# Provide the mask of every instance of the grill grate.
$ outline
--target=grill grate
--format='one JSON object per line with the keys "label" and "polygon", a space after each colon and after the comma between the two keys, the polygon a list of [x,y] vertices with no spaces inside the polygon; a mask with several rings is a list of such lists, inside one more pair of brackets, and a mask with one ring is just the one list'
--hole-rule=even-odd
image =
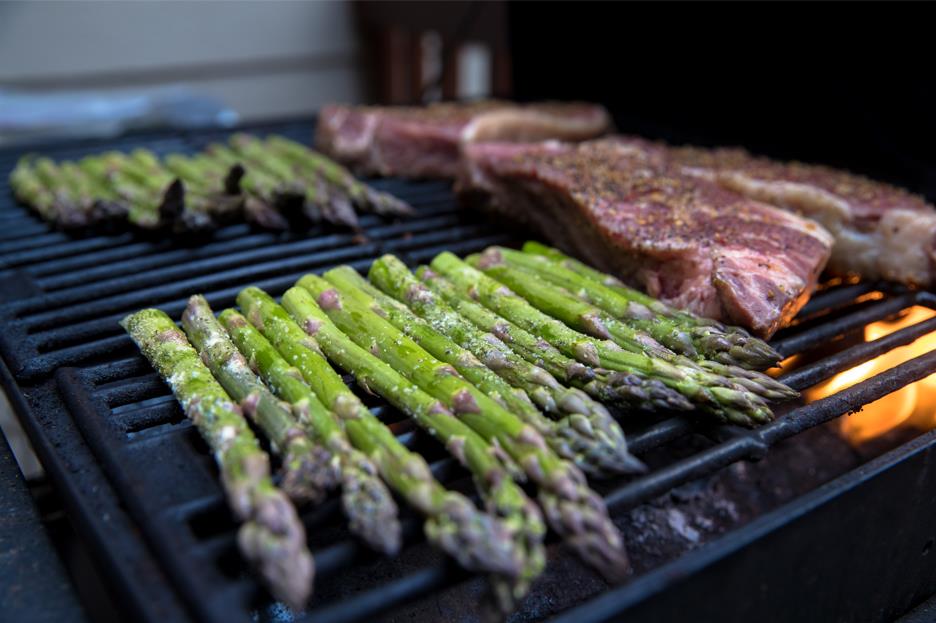
{"label": "grill grate", "polygon": [[[127,521],[138,527],[160,567],[195,618],[208,621],[242,621],[279,617],[239,557],[231,523],[209,453],[164,386],[116,323],[123,315],[144,306],[158,306],[177,319],[189,294],[203,292],[216,310],[232,304],[240,288],[253,283],[278,296],[303,274],[347,263],[363,271],[381,253],[395,253],[412,266],[446,249],[461,254],[517,241],[495,224],[456,210],[446,184],[379,180],[375,185],[412,203],[418,216],[403,222],[389,222],[373,216],[362,217],[363,241],[342,230],[314,229],[301,233],[259,232],[243,225],[228,226],[204,244],[185,244],[124,234],[78,238],[48,229],[10,201],[5,180],[17,154],[0,155],[0,287],[7,298],[0,307],[0,353],[12,376],[4,374],[5,382],[46,462],[88,451],[99,464],[99,474],[51,470],[60,487],[78,492],[101,480],[100,495],[125,506]],[[936,370],[934,351],[811,405],[786,405],[775,422],[754,431],[696,421],[692,417],[642,418],[626,424],[632,449],[639,454],[697,433],[709,438],[708,447],[637,478],[596,483],[613,513],[619,513],[737,461],[762,457],[772,444],[851,411]],[[318,569],[317,596],[305,618],[317,621],[366,620],[422,595],[464,581],[468,575],[428,548],[421,538],[418,517],[404,516],[406,548],[397,559],[381,559],[353,540],[343,526],[335,499],[302,514]],[[785,375],[784,379],[797,389],[804,389],[936,329],[934,318],[866,344],[840,339],[857,335],[867,323],[886,318],[916,304],[936,308],[935,296],[887,285],[862,283],[833,286],[816,295],[801,313],[796,324],[778,335],[775,344],[787,356],[839,339],[843,348]],[[456,488],[468,487],[466,474],[430,439],[393,409],[362,393],[363,398],[409,447],[424,453],[438,479]],[[107,144],[106,148],[126,149],[140,145],[162,152],[191,151],[223,136],[215,132],[183,135],[142,135]],[[118,540],[96,544],[115,569],[126,554],[127,526]],[[312,131],[309,121],[260,127],[306,141]],[[106,147],[95,142],[50,149],[53,157],[75,157]],[[156,620],[145,595],[133,594],[141,613]],[[76,504],[91,533],[99,522]]]}

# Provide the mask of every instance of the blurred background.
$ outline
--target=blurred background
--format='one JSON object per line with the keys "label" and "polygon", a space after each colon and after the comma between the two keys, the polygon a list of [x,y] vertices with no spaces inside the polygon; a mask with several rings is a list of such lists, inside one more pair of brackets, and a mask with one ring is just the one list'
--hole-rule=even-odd
{"label": "blurred background", "polygon": [[314,113],[326,101],[402,104],[495,96],[526,100],[549,98],[595,100],[609,107],[620,130],[680,142],[741,144],[764,154],[836,164],[892,181],[931,195],[936,194],[936,123],[928,6],[907,3],[885,13],[880,4],[752,3],[733,4],[669,3],[435,2],[0,2],[0,144],[65,134],[110,134],[146,125],[218,125]]}

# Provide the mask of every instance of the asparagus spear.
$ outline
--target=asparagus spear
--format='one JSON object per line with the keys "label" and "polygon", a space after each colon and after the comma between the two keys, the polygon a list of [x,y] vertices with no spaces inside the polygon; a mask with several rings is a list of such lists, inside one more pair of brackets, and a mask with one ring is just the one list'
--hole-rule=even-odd
{"label": "asparagus spear", "polygon": [[160,188],[151,181],[148,173],[126,155],[119,152],[108,152],[97,156],[86,157],[78,162],[79,168],[91,178],[101,179],[112,187],[115,194],[129,205],[127,217],[131,223],[143,229],[156,229],[165,224],[162,217],[164,213],[174,211],[161,209],[164,204],[181,201],[181,184],[171,184],[167,187]]}
{"label": "asparagus spear", "polygon": [[606,368],[630,372],[645,378],[658,380],[670,388],[677,391],[717,417],[736,423],[749,426],[769,420],[773,415],[760,398],[748,392],[729,387],[707,385],[693,377],[692,371],[664,360],[624,350],[611,340],[598,340],[569,328],[562,322],[543,313],[508,288],[467,264],[446,251],[432,260],[432,268],[449,277],[462,294],[476,298],[482,304],[526,329],[539,335],[568,355],[590,365],[599,365]]}
{"label": "asparagus spear", "polygon": [[294,185],[285,185],[262,169],[255,167],[248,171],[244,169],[241,158],[224,144],[212,143],[205,151],[206,157],[228,167],[229,171],[226,181],[228,193],[235,190],[234,181],[245,193],[244,213],[249,220],[264,228],[281,230],[289,227],[291,222],[297,220],[296,208],[301,208],[301,194]]}
{"label": "asparagus spear", "polygon": [[537,274],[508,264],[504,260],[504,249],[492,247],[479,256],[470,256],[466,261],[473,266],[480,269],[524,298],[538,309],[564,322],[570,327],[594,337],[611,340],[626,350],[664,360],[679,366],[701,384],[729,387],[770,400],[784,400],[799,396],[797,392],[764,374],[715,362],[698,362],[675,353],[659,344],[653,338],[569,293],[566,289],[548,284],[537,278]]}
{"label": "asparagus spear", "polygon": [[97,224],[108,224],[124,220],[127,215],[127,206],[108,187],[102,179],[93,178],[89,176],[73,161],[64,161],[60,166],[64,182],[70,190],[72,197],[79,201],[84,211],[82,225]]}
{"label": "asparagus spear", "polygon": [[183,181],[185,189],[185,206],[180,219],[181,226],[187,230],[213,229],[219,225],[231,221],[243,211],[244,197],[240,194],[231,194],[227,192],[227,178],[230,174],[230,168],[202,155],[189,157],[178,154],[166,156],[165,163],[166,168]]}
{"label": "asparagus spear", "polygon": [[719,323],[671,307],[637,290],[628,287],[614,277],[600,272],[554,249],[535,242],[527,242],[522,249],[526,255],[546,257],[552,264],[581,277],[580,286],[582,293],[597,306],[618,317],[644,322],[648,315],[661,320],[655,321],[656,330],[663,332],[669,327],[689,337],[695,349],[708,358],[729,365],[737,365],[752,369],[765,369],[775,365],[783,357],[765,342],[751,336],[740,327],[727,327]]}
{"label": "asparagus spear", "polygon": [[182,323],[189,340],[199,353],[211,372],[228,394],[240,404],[242,410],[264,433],[270,440],[274,451],[282,457],[282,488],[294,500],[320,502],[337,483],[337,460],[329,449],[314,443],[299,425],[286,404],[276,399],[254,374],[245,358],[238,351],[202,296],[195,295],[190,298],[182,317]]}
{"label": "asparagus spear", "polygon": [[304,528],[288,498],[274,486],[270,477],[269,459],[261,449],[238,407],[215,380],[182,333],[165,313],[155,309],[147,309],[125,317],[121,323],[156,370],[167,382],[186,413],[211,449],[220,470],[222,483],[232,510],[242,524],[238,532],[238,544],[245,557],[256,565],[274,595],[296,609],[302,608],[311,593],[314,570],[312,558],[306,546]]}
{"label": "asparagus spear", "polygon": [[[478,359],[473,353],[457,344],[448,337],[437,331],[407,308],[377,291],[366,291],[370,285],[359,273],[349,266],[341,266],[323,273],[324,278],[345,292],[345,296],[354,296],[360,304],[371,308],[389,321],[437,358],[451,365],[470,382],[504,407],[521,417],[537,421],[542,420],[542,415],[526,394],[508,383]],[[549,421],[538,424],[530,423],[536,428],[541,425],[549,428]],[[380,296],[382,300],[376,300],[374,296]]]}
{"label": "asparagus spear", "polygon": [[256,137],[241,132],[232,136],[229,142],[233,149],[253,168],[260,168],[269,174],[284,182],[293,182],[304,196],[307,214],[314,221],[321,217],[334,224],[351,227],[357,227],[357,219],[350,201],[342,191],[328,185],[326,181],[317,175],[303,175],[303,171],[274,151],[266,148],[263,142]]}
{"label": "asparagus spear", "polygon": [[[611,521],[601,498],[588,487],[580,470],[551,451],[541,435],[457,374],[451,366],[436,359],[388,322],[315,275],[305,275],[284,297],[284,304],[292,313],[301,301],[310,307],[314,297],[319,306],[336,325],[362,348],[369,348],[394,369],[399,371],[421,389],[446,404],[459,419],[490,443],[499,445],[539,487],[538,498],[550,525],[569,542],[581,557],[611,580],[619,579],[628,571],[628,564],[622,537]],[[312,296],[303,296],[301,288],[305,288]]]}
{"label": "asparagus spear", "polygon": [[315,328],[314,336],[322,348],[344,368],[353,372],[360,383],[384,396],[393,404],[408,414],[446,445],[453,454],[472,474],[487,508],[505,527],[519,564],[518,572],[505,578],[495,578],[494,586],[501,603],[506,608],[526,593],[531,582],[539,575],[545,564],[545,553],[542,542],[546,530],[539,511],[505,470],[496,448],[490,445],[430,396],[371,354],[363,350],[337,328],[306,291],[296,287],[284,297],[284,304],[294,317],[309,328],[311,322]]}
{"label": "asparagus spear", "polygon": [[35,163],[37,159],[34,154],[27,154],[19,159],[9,178],[11,187],[18,201],[29,205],[47,222],[57,224],[59,219],[60,205],[60,200],[52,190],[45,183],[40,177],[36,169]]}
{"label": "asparagus spear", "polygon": [[[595,439],[594,430],[562,427],[545,417],[522,390],[516,389],[476,358],[472,353],[433,328],[403,305],[381,293],[364,291],[370,284],[351,268],[346,266],[326,272],[324,278],[341,290],[344,296],[355,298],[358,303],[380,314],[440,361],[448,363],[479,389],[538,432],[560,457],[573,461],[586,472],[602,476],[626,471],[615,446]],[[374,296],[380,296],[381,300],[375,300]]]}
{"label": "asparagus spear", "polygon": [[353,533],[360,535],[372,548],[387,554],[399,552],[401,536],[397,507],[390,493],[379,477],[377,469],[372,460],[351,446],[336,416],[330,413],[302,379],[300,371],[289,365],[269,342],[240,313],[228,308],[219,315],[219,319],[238,348],[277,396],[288,402],[300,425],[324,448],[336,458],[342,490],[342,505]]}
{"label": "asparagus spear", "polygon": [[[399,313],[407,318],[407,308],[385,294],[380,289],[406,303],[438,332],[450,336],[452,340],[469,350],[507,382],[522,389],[545,412],[556,418],[557,422],[539,423],[538,417],[527,421],[543,435],[558,454],[573,461],[586,472],[600,475],[643,471],[643,464],[629,453],[623,433],[606,409],[579,390],[562,387],[552,375],[515,354],[497,338],[484,333],[462,318],[414,277],[399,259],[389,255],[376,260],[372,265],[369,275],[376,288],[366,282],[358,283],[359,287],[373,297],[383,309],[397,308],[405,311]],[[394,318],[394,313],[387,316],[398,328],[405,330]],[[428,347],[431,353],[444,360]],[[553,439],[562,441],[554,444]]]}
{"label": "asparagus spear", "polygon": [[602,402],[618,403],[651,411],[659,409],[680,410],[692,410],[692,403],[678,393],[665,386],[662,382],[629,373],[590,367],[564,354],[546,340],[536,336],[477,303],[457,290],[452,283],[426,266],[417,269],[417,277],[434,292],[455,308],[458,312],[477,326],[506,343],[519,355],[528,361],[545,369],[567,384],[578,387]]}
{"label": "asparagus spear", "polygon": [[320,175],[336,187],[343,189],[357,207],[383,215],[392,215],[407,216],[413,213],[412,207],[392,195],[378,191],[359,181],[344,167],[322,155],[298,143],[279,136],[271,136],[266,140],[269,147],[303,168],[310,170]]}
{"label": "asparagus spear", "polygon": [[[520,551],[528,551],[525,568],[532,569],[534,549],[517,550],[503,524],[480,512],[462,495],[448,491],[433,478],[423,458],[407,449],[361,402],[348,388],[322,355],[323,350],[341,366],[354,372],[364,387],[390,387],[402,378],[334,330],[327,317],[316,320],[316,309],[294,308],[307,328],[325,327],[313,337],[304,332],[283,308],[261,290],[250,286],[238,294],[237,301],[247,317],[289,362],[299,370],[303,378],[327,407],[341,418],[351,442],[374,461],[384,479],[405,499],[426,517],[425,530],[428,539],[468,569],[489,572],[506,576],[521,576]],[[499,484],[495,477],[505,482],[510,478],[500,477],[502,468],[496,458],[478,449],[472,435],[440,404],[417,391],[406,391],[407,385],[397,385],[398,391],[388,392],[395,405],[442,438],[464,463],[490,470],[492,481],[483,480],[484,492]],[[523,528],[531,534],[536,531],[532,515],[524,515]]]}
{"label": "asparagus spear", "polygon": [[60,226],[67,229],[85,226],[88,222],[88,216],[92,209],[93,203],[93,197],[83,196],[73,188],[67,175],[63,170],[62,166],[45,157],[35,158],[33,165],[39,180],[52,195],[55,214],[55,222]]}

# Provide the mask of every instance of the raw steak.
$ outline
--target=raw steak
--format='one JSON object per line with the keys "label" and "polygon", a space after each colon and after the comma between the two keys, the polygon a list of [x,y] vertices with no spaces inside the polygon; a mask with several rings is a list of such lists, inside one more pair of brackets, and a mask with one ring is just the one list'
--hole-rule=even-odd
{"label": "raw steak", "polygon": [[652,162],[677,167],[684,174],[708,180],[741,194],[815,219],[833,235],[835,241],[828,267],[831,272],[842,275],[855,274],[867,279],[884,279],[926,287],[936,285],[936,209],[922,198],[896,187],[832,168],[795,162],[785,163],[753,156],[741,149],[670,148],[638,138],[621,137],[621,142],[634,148]]}
{"label": "raw steak", "polygon": [[496,140],[522,142],[556,139],[575,141],[598,137],[607,132],[612,124],[604,107],[582,103],[542,103],[525,105],[496,101],[482,101],[464,104],[450,103],[430,105],[426,107],[398,107],[328,106],[321,111],[316,132],[316,145],[320,150],[366,174],[453,178],[457,173],[461,144],[469,142]]}
{"label": "raw steak", "polygon": [[642,151],[612,139],[572,145],[554,142],[531,145],[483,143],[466,146],[464,167],[456,187],[465,203],[480,203],[533,228],[550,241],[599,268],[615,274],[671,304],[708,316],[748,327],[761,336],[769,337],[805,303],[829,256],[833,238],[824,229],[811,220],[740,195],[702,179],[688,177],[661,164],[651,163]]}

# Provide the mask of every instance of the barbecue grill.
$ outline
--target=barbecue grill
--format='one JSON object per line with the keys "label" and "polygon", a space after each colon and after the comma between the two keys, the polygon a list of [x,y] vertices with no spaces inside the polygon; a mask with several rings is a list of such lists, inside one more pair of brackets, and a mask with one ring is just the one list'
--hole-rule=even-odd
{"label": "barbecue grill", "polygon": [[[207,621],[289,620],[292,615],[272,602],[236,552],[235,531],[209,453],[167,389],[116,323],[125,313],[155,305],[178,319],[190,293],[204,293],[215,310],[232,304],[239,289],[253,283],[278,296],[302,275],[345,263],[365,272],[373,258],[392,252],[411,265],[425,262],[444,249],[463,255],[493,244],[515,244],[523,238],[477,215],[458,211],[447,183],[376,180],[372,184],[411,203],[418,210],[415,218],[393,223],[368,214],[361,219],[362,235],[327,228],[287,233],[260,232],[245,225],[232,225],[201,241],[172,241],[127,233],[77,236],[53,231],[12,201],[5,180],[19,153],[0,153],[0,379],[77,531],[126,615],[142,621],[190,620]],[[553,544],[547,590],[534,588],[515,620],[600,621],[627,615],[628,620],[743,620],[780,621],[808,612],[817,620],[889,619],[908,611],[936,591],[934,556],[936,503],[936,432],[928,432],[698,548],[641,573],[623,586],[608,588]],[[936,351],[919,356],[824,399],[782,406],[775,422],[752,431],[682,416],[623,419],[632,450],[640,455],[694,439],[697,443],[641,476],[596,483],[615,517],[739,461],[769,457],[775,445],[839,417],[936,372]],[[392,619],[428,595],[479,595],[484,584],[424,544],[417,516],[404,514],[404,550],[397,558],[381,558],[353,539],[344,527],[336,499],[302,513],[317,567],[316,597],[299,619],[320,622]],[[936,295],[886,284],[842,283],[821,290],[773,343],[786,356],[803,353],[805,362],[780,377],[799,391],[936,330],[936,317],[867,343],[858,338],[865,326],[917,305],[936,309]],[[194,151],[225,136],[218,131],[136,134],[118,141],[59,144],[41,150],[55,158],[74,158],[97,150],[147,147],[158,154]],[[468,477],[436,444],[392,408],[365,393],[361,396],[409,447],[424,452],[437,478],[455,489],[465,485]],[[314,122],[303,120],[247,128],[308,142]],[[464,601],[465,610],[444,615],[461,620],[479,616],[475,602]]]}

